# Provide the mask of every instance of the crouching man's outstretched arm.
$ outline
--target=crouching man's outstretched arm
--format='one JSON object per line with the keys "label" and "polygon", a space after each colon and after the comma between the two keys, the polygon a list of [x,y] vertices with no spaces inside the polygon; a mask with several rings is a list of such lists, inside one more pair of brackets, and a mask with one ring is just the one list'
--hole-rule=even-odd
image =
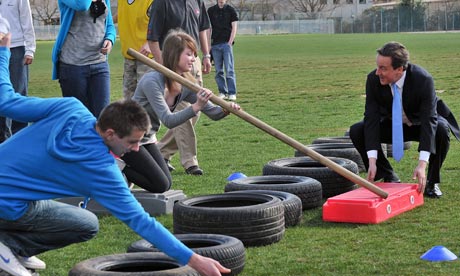
{"label": "crouching man's outstretched arm", "polygon": [[220,276],[222,272],[223,273],[227,273],[227,274],[231,272],[231,270],[222,266],[219,262],[215,260],[210,258],[204,257],[195,253],[191,256],[188,265],[196,270],[201,274],[203,275],[214,276]]}

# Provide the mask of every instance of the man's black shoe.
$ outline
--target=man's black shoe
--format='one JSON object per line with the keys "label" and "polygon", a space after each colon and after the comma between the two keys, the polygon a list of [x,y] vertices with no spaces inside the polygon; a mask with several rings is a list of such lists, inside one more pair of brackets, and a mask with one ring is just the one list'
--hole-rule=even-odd
{"label": "man's black shoe", "polygon": [[192,166],[186,169],[186,173],[192,175],[203,175],[203,170],[197,166]]}
{"label": "man's black shoe", "polygon": [[393,173],[392,174],[383,178],[384,182],[387,183],[400,183],[401,181],[397,175]]}
{"label": "man's black shoe", "polygon": [[169,160],[165,159],[165,161],[167,165],[169,171],[171,172],[175,170],[175,168],[171,165]]}
{"label": "man's black shoe", "polygon": [[440,189],[438,184],[430,184],[429,182],[425,188],[424,195],[431,198],[440,198],[443,194],[441,190]]}

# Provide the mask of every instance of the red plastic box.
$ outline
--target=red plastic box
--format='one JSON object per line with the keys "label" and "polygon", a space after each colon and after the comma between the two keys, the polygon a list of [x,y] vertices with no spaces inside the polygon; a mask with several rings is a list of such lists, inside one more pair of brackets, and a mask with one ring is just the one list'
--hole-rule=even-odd
{"label": "red plastic box", "polygon": [[379,187],[388,193],[388,197],[385,199],[362,187],[346,193],[329,198],[323,206],[323,221],[340,222],[357,223],[376,224],[421,205],[424,203],[423,194],[417,192],[418,184],[396,183],[376,183],[375,185]]}

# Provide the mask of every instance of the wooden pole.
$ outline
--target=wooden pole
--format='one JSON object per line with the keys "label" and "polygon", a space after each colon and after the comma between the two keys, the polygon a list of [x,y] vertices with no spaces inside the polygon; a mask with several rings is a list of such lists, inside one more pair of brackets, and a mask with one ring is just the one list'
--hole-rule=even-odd
{"label": "wooden pole", "polygon": [[[224,108],[244,120],[294,148],[303,153],[339,174],[349,180],[367,189],[383,198],[388,198],[388,193],[383,190],[379,187],[342,167],[328,158],[307,147],[299,142],[260,120],[241,110],[235,110],[232,108],[230,103],[214,95],[212,95],[210,99],[212,102]],[[198,85],[183,77],[135,50],[130,47],[127,52],[128,54],[171,79],[180,83],[195,92],[199,92],[202,88]]]}

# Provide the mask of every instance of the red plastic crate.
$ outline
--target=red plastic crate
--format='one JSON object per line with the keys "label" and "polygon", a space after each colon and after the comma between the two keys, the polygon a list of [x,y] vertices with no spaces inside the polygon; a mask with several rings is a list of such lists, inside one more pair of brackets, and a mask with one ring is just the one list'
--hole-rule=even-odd
{"label": "red plastic crate", "polygon": [[376,183],[375,185],[379,187],[388,193],[388,197],[385,199],[362,187],[352,191],[343,194],[328,198],[326,202],[323,206],[323,221],[357,223],[376,224],[421,205],[424,203],[423,194],[417,192],[418,184],[396,183]]}

